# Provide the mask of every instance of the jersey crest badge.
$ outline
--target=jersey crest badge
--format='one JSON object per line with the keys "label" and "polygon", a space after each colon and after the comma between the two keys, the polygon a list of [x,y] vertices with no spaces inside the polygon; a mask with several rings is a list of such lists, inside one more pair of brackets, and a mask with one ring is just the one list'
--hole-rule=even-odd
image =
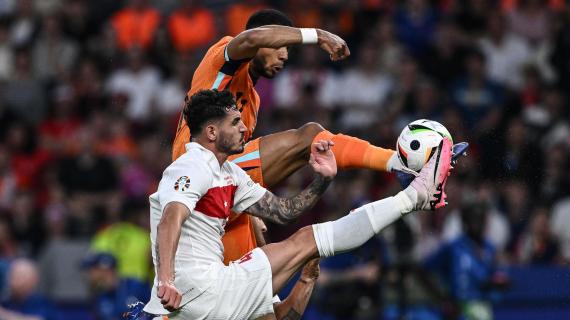
{"label": "jersey crest badge", "polygon": [[188,176],[182,176],[175,182],[174,186],[174,190],[177,191],[185,192],[186,191],[190,188],[190,180]]}

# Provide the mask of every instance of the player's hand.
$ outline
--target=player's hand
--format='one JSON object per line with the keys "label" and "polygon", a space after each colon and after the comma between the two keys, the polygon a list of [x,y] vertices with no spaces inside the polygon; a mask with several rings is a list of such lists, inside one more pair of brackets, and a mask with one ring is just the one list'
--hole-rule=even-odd
{"label": "player's hand", "polygon": [[318,45],[324,50],[329,53],[330,57],[332,61],[336,61],[344,59],[350,56],[350,51],[345,41],[340,37],[334,34],[324,30],[317,29],[318,41]]}
{"label": "player's hand", "polygon": [[317,142],[312,144],[309,162],[315,172],[320,174],[326,178],[332,178],[336,175],[337,171],[337,166],[335,157],[331,149],[334,144],[331,140],[320,140]]}
{"label": "player's hand", "polygon": [[159,281],[157,293],[157,297],[161,299],[161,303],[163,304],[164,308],[170,311],[173,311],[179,308],[182,299],[182,295],[174,285],[171,281]]}
{"label": "player's hand", "polygon": [[320,259],[318,258],[314,258],[316,259],[309,260],[304,266],[301,273],[300,279],[302,282],[309,283],[314,283],[318,278],[320,274],[320,269],[319,265]]}

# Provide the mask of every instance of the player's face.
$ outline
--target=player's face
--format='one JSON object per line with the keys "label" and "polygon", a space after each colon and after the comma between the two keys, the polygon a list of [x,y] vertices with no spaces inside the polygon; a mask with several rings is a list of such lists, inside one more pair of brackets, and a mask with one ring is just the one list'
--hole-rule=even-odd
{"label": "player's face", "polygon": [[263,48],[259,49],[255,57],[253,58],[252,63],[254,73],[259,76],[271,79],[277,75],[283,68],[285,63],[288,59],[288,51],[287,47],[283,47],[278,49],[268,48]]}
{"label": "player's face", "polygon": [[230,155],[237,154],[243,152],[245,143],[244,136],[247,129],[245,125],[241,119],[241,115],[237,108],[231,108],[227,113],[226,117],[220,122],[219,129],[220,130],[218,139],[216,141],[216,148],[223,153]]}

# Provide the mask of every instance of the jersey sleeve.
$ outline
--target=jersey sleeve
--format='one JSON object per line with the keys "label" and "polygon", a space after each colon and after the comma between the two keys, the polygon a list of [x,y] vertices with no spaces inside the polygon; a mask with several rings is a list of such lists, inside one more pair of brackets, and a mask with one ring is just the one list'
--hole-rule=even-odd
{"label": "jersey sleeve", "polygon": [[237,212],[242,212],[253,204],[257,202],[264,195],[267,190],[259,184],[254,182],[244,170],[240,168],[236,165],[234,165],[234,170],[237,181],[237,189],[234,198],[234,203],[233,210]]}
{"label": "jersey sleeve", "polygon": [[200,65],[194,74],[192,85],[192,87],[187,95],[189,96],[200,89],[214,89],[223,90],[227,88],[238,70],[247,66],[247,63],[252,59],[247,59],[235,60],[230,58],[227,52],[227,44],[234,38],[230,37],[224,37],[209,49]]}
{"label": "jersey sleeve", "polygon": [[195,161],[175,161],[164,173],[158,189],[159,200],[162,210],[171,202],[178,202],[184,205],[192,212],[200,199],[207,191],[213,178],[208,167]]}

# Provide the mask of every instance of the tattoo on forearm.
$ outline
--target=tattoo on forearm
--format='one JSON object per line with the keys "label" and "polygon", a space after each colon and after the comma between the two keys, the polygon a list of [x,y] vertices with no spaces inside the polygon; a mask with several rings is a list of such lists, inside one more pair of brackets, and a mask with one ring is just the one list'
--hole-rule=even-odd
{"label": "tattoo on forearm", "polygon": [[291,309],[285,316],[282,320],[297,320],[301,318],[301,316],[298,312],[293,309]]}
{"label": "tattoo on forearm", "polygon": [[246,210],[250,214],[266,219],[279,224],[286,224],[294,221],[305,211],[313,206],[328,187],[332,179],[318,175],[316,179],[314,179],[310,185],[297,195],[291,198],[281,198],[268,191],[261,199]]}

